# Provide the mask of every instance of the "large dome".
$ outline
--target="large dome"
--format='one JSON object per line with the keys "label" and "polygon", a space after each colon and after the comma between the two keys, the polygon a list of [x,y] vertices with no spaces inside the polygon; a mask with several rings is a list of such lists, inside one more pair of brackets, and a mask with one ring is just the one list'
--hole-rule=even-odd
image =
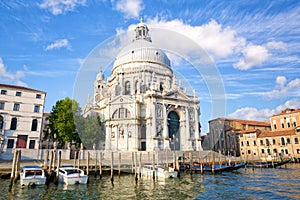
{"label": "large dome", "polygon": [[114,64],[114,68],[126,64],[136,62],[145,62],[154,63],[162,65],[166,67],[170,67],[170,61],[166,54],[160,49],[156,47],[151,43],[151,39],[149,34],[148,33],[148,28],[145,24],[141,22],[142,23],[138,24],[135,30],[136,33],[136,37],[134,41],[123,49],[121,51],[117,56],[115,61]]}
{"label": "large dome", "polygon": [[147,62],[160,64],[165,66],[170,67],[170,61],[166,54],[160,49],[155,47],[152,43],[146,40],[135,40],[135,41],[126,47],[118,54],[114,63],[114,67],[120,66],[128,63],[137,62]]}

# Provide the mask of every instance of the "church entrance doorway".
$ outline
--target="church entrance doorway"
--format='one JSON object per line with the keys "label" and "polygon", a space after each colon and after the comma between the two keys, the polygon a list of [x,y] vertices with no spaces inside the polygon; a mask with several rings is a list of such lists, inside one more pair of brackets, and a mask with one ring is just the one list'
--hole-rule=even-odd
{"label": "church entrance doorway", "polygon": [[173,111],[171,111],[168,115],[168,130],[170,142],[170,149],[173,150],[180,150],[180,132],[179,127],[180,129],[180,123],[179,121],[180,119],[177,113]]}

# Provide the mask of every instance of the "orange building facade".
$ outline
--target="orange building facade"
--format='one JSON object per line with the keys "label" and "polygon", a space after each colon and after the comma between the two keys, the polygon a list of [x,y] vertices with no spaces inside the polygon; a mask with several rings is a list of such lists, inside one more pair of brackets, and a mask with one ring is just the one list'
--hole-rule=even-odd
{"label": "orange building facade", "polygon": [[298,159],[300,158],[300,146],[299,142],[300,136],[300,109],[287,109],[279,113],[274,115],[270,118],[271,130],[256,130],[240,131],[239,136],[240,148],[241,156],[247,159],[261,159],[266,160],[277,159],[281,157],[288,157]]}

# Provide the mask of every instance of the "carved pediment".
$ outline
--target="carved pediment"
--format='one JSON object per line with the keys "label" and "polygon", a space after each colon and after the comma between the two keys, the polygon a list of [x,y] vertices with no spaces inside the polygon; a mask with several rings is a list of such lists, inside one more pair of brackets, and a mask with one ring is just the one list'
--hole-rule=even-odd
{"label": "carved pediment", "polygon": [[172,91],[168,93],[167,93],[163,96],[166,98],[171,98],[181,100],[191,100],[194,98],[190,96],[188,96],[188,95],[184,93],[179,90],[175,91]]}
{"label": "carved pediment", "polygon": [[114,96],[116,97],[112,97],[109,103],[114,104],[121,104],[126,103],[124,104],[133,103],[135,102],[134,99],[131,98],[127,96]]}

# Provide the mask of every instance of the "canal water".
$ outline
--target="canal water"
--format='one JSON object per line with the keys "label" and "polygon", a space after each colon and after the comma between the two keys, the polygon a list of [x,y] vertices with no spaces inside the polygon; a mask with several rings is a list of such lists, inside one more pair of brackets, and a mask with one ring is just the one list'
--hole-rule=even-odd
{"label": "canal water", "polygon": [[89,185],[78,185],[70,186],[49,184],[49,186],[45,186],[33,188],[21,188],[19,183],[13,187],[10,193],[8,188],[9,180],[0,180],[0,199],[15,199],[19,200],[24,199],[46,199],[107,199],[111,200],[118,199],[194,199],[300,199],[300,164],[288,164],[287,168],[271,169],[257,169],[253,170],[249,168],[247,170],[239,168],[238,172],[228,172],[220,174],[198,174],[181,173],[180,178],[174,179],[168,179],[164,181],[154,181],[146,178],[136,181],[133,175],[123,175],[114,177],[114,184],[112,184],[108,175],[104,176],[101,180],[91,175]]}

